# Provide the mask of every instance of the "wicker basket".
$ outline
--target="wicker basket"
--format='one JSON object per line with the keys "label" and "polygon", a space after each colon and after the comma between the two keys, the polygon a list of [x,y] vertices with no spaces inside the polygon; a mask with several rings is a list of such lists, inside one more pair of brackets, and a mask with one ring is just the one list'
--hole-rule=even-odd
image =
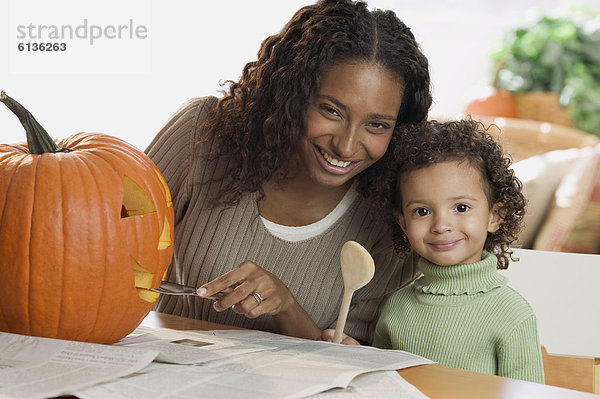
{"label": "wicker basket", "polygon": [[555,150],[586,147],[600,143],[599,137],[574,128],[548,122],[511,118],[500,118],[480,117],[479,119],[485,126],[489,126],[488,132],[502,144],[504,151],[511,155],[514,162],[536,155]]}
{"label": "wicker basket", "polygon": [[572,126],[571,118],[565,108],[560,105],[559,100],[559,94],[552,92],[526,92],[515,95],[517,106],[517,110],[519,118],[533,120],[548,122],[568,126]]}

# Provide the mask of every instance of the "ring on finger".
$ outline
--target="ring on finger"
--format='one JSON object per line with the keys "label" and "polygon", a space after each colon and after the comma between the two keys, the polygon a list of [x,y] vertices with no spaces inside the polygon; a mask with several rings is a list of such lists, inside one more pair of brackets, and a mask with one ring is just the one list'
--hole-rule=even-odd
{"label": "ring on finger", "polygon": [[251,295],[257,302],[259,306],[263,301],[263,299],[261,295],[257,292],[253,292]]}

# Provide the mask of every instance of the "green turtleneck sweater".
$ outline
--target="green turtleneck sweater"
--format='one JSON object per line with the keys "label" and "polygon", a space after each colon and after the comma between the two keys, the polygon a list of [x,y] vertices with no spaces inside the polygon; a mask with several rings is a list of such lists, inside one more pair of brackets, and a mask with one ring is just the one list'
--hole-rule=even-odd
{"label": "green turtleneck sweater", "polygon": [[423,275],[411,285],[399,290],[390,297],[385,304],[376,327],[373,345],[381,348],[402,350],[425,357],[442,365],[540,383],[544,382],[541,352],[535,315],[526,300],[513,289],[506,285],[508,279],[496,270],[497,260],[494,254],[484,253],[484,259],[478,263],[449,266],[439,266],[422,259],[418,265]]}

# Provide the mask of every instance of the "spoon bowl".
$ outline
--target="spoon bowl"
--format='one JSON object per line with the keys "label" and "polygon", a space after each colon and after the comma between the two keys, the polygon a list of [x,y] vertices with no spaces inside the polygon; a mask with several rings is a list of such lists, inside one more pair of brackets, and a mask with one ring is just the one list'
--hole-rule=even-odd
{"label": "spoon bowl", "polygon": [[340,255],[341,268],[344,284],[344,292],[340,308],[333,340],[334,343],[340,343],[342,339],[345,324],[352,296],[355,291],[370,282],[374,275],[375,269],[375,264],[369,252],[361,245],[354,241],[347,241],[342,247]]}

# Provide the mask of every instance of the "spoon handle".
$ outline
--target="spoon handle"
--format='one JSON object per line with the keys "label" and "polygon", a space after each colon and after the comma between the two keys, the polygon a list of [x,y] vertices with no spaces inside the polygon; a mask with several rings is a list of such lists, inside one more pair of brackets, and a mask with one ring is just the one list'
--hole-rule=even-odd
{"label": "spoon handle", "polygon": [[333,343],[341,343],[343,334],[347,316],[349,309],[352,296],[354,291],[349,289],[345,289],[340,307],[338,318],[333,339]]}

